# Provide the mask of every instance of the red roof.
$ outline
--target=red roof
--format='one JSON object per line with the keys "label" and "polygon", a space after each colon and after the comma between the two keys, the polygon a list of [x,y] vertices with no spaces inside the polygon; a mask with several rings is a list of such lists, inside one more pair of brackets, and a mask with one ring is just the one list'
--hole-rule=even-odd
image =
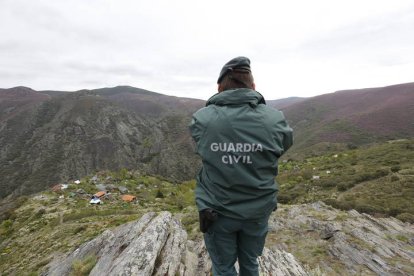
{"label": "red roof", "polygon": [[130,195],[124,195],[120,198],[123,200],[127,202],[130,202],[135,200],[136,198],[136,196]]}
{"label": "red roof", "polygon": [[100,191],[96,193],[95,196],[100,198],[101,197],[105,195],[107,193],[104,191]]}

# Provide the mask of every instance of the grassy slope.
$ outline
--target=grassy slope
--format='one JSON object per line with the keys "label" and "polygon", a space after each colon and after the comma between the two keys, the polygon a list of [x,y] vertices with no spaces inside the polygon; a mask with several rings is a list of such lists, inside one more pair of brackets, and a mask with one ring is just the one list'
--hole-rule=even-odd
{"label": "grassy slope", "polygon": [[[8,214],[6,219],[1,222],[0,229],[0,269],[5,275],[14,274],[38,275],[39,270],[50,261],[54,255],[70,251],[101,233],[105,230],[139,218],[144,214],[150,211],[168,210],[174,213],[181,213],[182,221],[189,231],[197,225],[193,200],[194,181],[181,183],[180,185],[170,183],[160,178],[141,175],[123,170],[116,173],[100,173],[101,183],[111,184],[127,187],[130,193],[137,196],[138,201],[134,203],[127,203],[120,200],[121,195],[116,190],[112,193],[111,198],[104,199],[104,204],[91,206],[89,202],[90,196],[75,193],[80,188],[90,194],[97,192],[95,185],[89,178],[85,178],[79,185],[71,184],[68,189],[58,193],[50,191],[43,192],[31,197],[21,197],[20,206]],[[65,198],[59,198],[62,194]]]}
{"label": "grassy slope", "polygon": [[[291,161],[281,164],[278,179],[280,186],[279,201],[285,203],[298,203],[313,202],[317,200],[322,200],[335,207],[342,209],[355,209],[365,213],[398,216],[402,219],[412,221],[414,217],[414,208],[412,201],[414,194],[414,140],[401,140],[363,147],[357,149],[347,150],[333,154],[318,156],[305,159],[301,161]],[[317,175],[321,179],[312,179]]]}
{"label": "grassy slope", "polygon": [[[193,192],[195,181],[185,182],[178,185],[170,183],[164,179],[122,170],[118,172],[102,172],[98,174],[99,183],[111,184],[128,187],[130,194],[137,195],[138,203],[126,203],[120,200],[120,194],[114,191],[111,199],[104,200],[104,204],[99,206],[89,206],[89,196],[74,193],[80,188],[91,194],[98,191],[90,177],[83,178],[80,185],[72,185],[61,194],[48,191],[29,197],[20,197],[14,210],[4,215],[0,227],[0,270],[5,274],[29,274],[36,275],[39,270],[50,261],[53,255],[70,251],[101,233],[106,229],[138,218],[146,212],[168,210],[178,215],[189,234],[190,239],[200,239],[198,228],[198,216],[194,205]],[[412,200],[414,193],[414,145],[413,140],[404,140],[339,152],[333,154],[310,157],[302,161],[281,162],[278,180],[280,187],[279,201],[285,203],[295,203],[312,202],[322,199],[329,204],[344,209],[355,208],[361,211],[385,215],[393,215],[412,222],[414,215]],[[312,180],[313,175],[321,176],[319,180]]]}

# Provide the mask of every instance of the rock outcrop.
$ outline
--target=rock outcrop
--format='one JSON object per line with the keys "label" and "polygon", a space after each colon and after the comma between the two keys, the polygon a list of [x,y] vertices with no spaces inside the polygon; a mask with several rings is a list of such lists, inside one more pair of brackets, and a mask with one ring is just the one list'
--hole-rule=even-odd
{"label": "rock outcrop", "polygon": [[[402,222],[394,218],[376,218],[367,214],[361,214],[354,210],[346,212],[334,209],[321,202],[310,204],[284,206],[280,207],[276,215],[271,217],[269,224],[270,228],[269,237],[279,236],[280,240],[273,240],[274,247],[283,248],[294,254],[307,256],[313,267],[317,267],[327,275],[414,275],[414,228],[412,224]],[[290,242],[288,246],[285,241]]]}
{"label": "rock outcrop", "polygon": [[[136,275],[140,276],[151,275],[181,275],[185,276],[204,275],[210,275],[211,265],[206,249],[202,241],[198,242],[188,241],[187,234],[178,221],[168,212],[162,212],[158,215],[152,212],[144,215],[140,220],[126,224],[111,230],[107,230],[99,236],[83,245],[68,255],[55,258],[46,268],[42,275],[68,275],[72,273],[73,265],[76,260],[81,261],[90,256],[96,257],[96,263],[89,275]],[[260,268],[263,275],[308,275],[292,254],[279,250],[272,251],[266,248],[260,260]]]}
{"label": "rock outcrop", "polygon": [[[347,212],[335,210],[321,202],[311,204],[280,206],[269,220],[269,233],[263,254],[259,259],[261,275],[281,276],[289,275],[414,275],[414,228],[412,224],[402,222],[394,218],[377,218],[351,210]],[[152,213],[146,214],[137,220],[106,231],[94,239],[84,244],[66,256],[57,257],[46,266],[42,275],[70,275],[73,271],[75,262],[84,260],[92,255],[96,260],[89,275],[173,275],[193,276],[210,275],[211,262],[203,242],[188,240],[186,231],[182,227],[178,219],[168,212]]]}

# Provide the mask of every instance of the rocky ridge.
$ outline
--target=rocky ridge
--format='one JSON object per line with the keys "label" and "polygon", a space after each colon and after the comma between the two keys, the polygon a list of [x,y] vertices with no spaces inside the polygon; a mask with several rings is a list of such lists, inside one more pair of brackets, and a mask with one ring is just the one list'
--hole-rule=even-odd
{"label": "rocky ridge", "polygon": [[96,171],[128,169],[138,169],[142,172],[165,177],[173,181],[189,180],[196,174],[198,159],[194,153],[192,141],[188,133],[187,126],[190,120],[190,114],[202,106],[203,101],[173,97],[126,87],[111,88],[113,89],[70,92],[40,92],[25,88],[0,89],[0,199],[12,194],[17,195],[26,195],[35,193],[60,182],[65,182],[82,177]]}
{"label": "rocky ridge", "polygon": [[[259,259],[261,275],[410,275],[414,273],[414,226],[392,218],[377,218],[354,211],[340,212],[319,202],[313,204],[289,206],[281,206],[277,212],[273,214],[269,222],[269,234],[263,254]],[[203,242],[188,240],[186,232],[177,218],[167,211],[157,214],[153,212],[147,213],[138,220],[106,231],[67,255],[56,256],[45,268],[42,275],[71,275],[75,260],[81,261],[90,256],[96,257],[96,261],[89,275],[210,275],[211,264]]]}
{"label": "rocky ridge", "polygon": [[[106,231],[94,239],[84,244],[66,257],[57,258],[50,263],[43,275],[70,275],[74,261],[84,259],[88,256],[93,255],[97,257],[97,261],[89,275],[189,275],[210,275],[211,265],[203,242],[195,242],[187,240],[187,234],[178,221],[168,212],[161,212],[158,216],[154,211],[144,215],[140,220],[123,225],[115,229]],[[260,262],[261,271],[266,275],[303,275],[307,275],[303,268],[292,255],[282,250],[272,251],[266,248]]]}

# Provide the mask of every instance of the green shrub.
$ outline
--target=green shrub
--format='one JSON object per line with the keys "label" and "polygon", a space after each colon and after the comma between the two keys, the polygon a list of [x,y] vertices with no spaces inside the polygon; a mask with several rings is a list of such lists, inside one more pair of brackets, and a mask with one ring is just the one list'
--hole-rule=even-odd
{"label": "green shrub", "polygon": [[342,183],[338,185],[337,190],[342,192],[348,190],[349,186],[345,183]]}
{"label": "green shrub", "polygon": [[13,223],[13,221],[9,219],[7,219],[2,222],[0,226],[0,237],[2,236],[6,236],[10,234],[11,234],[13,227],[12,229]]}
{"label": "green shrub", "polygon": [[319,182],[319,186],[326,187],[333,187],[337,186],[337,181],[335,179],[329,178],[325,178],[327,179],[323,179]]}
{"label": "green shrub", "polygon": [[392,182],[398,181],[399,179],[398,175],[395,175],[393,174],[390,179]]}
{"label": "green shrub", "polygon": [[358,175],[355,180],[356,183],[358,183],[370,180],[372,176],[370,176],[372,175],[368,173],[365,173]]}
{"label": "green shrub", "polygon": [[347,148],[351,150],[359,148],[358,147],[356,144],[352,143],[348,143],[347,146]]}
{"label": "green shrub", "polygon": [[409,213],[402,213],[398,215],[397,214],[396,218],[404,222],[414,223],[414,215]]}
{"label": "green shrub", "polygon": [[38,219],[42,217],[46,212],[46,210],[42,208],[43,209],[39,209],[34,216],[34,219]]}
{"label": "green shrub", "polygon": [[277,197],[278,202],[282,204],[287,204],[291,203],[292,199],[291,195],[285,194],[279,194]]}
{"label": "green shrub", "polygon": [[378,206],[371,205],[364,203],[359,203],[355,205],[355,209],[359,212],[361,213],[374,214],[382,213],[383,215],[385,212],[385,211],[382,207]]}
{"label": "green shrub", "polygon": [[375,179],[386,176],[389,174],[389,170],[384,168],[385,169],[378,169],[376,170],[374,176],[373,174],[374,179]]}
{"label": "green shrub", "polygon": [[402,214],[402,210],[401,210],[397,208],[392,208],[386,212],[388,213],[387,214],[394,217],[398,216],[401,212]]}
{"label": "green shrub", "polygon": [[8,210],[4,212],[5,213],[0,214],[0,222],[4,221],[5,220],[9,220],[9,219],[14,221],[16,218],[16,213],[15,215],[14,210]]}
{"label": "green shrub", "polygon": [[86,259],[80,260],[75,260],[72,265],[72,270],[70,275],[73,276],[87,276],[96,264],[97,260],[96,256],[92,255],[90,255],[85,258]]}
{"label": "green shrub", "polygon": [[279,193],[277,197],[278,202],[282,204],[290,204],[294,203],[295,200],[299,197],[300,197],[300,194],[301,193],[292,191],[293,192],[289,192]]}
{"label": "green shrub", "polygon": [[393,173],[397,172],[402,168],[398,165],[394,165],[396,166],[393,166],[390,168]]}
{"label": "green shrub", "polygon": [[88,228],[84,225],[82,225],[76,228],[75,229],[73,233],[73,234],[77,234],[87,229]]}
{"label": "green shrub", "polygon": [[156,194],[156,198],[164,198],[164,196],[163,192],[159,189],[158,189]]}
{"label": "green shrub", "polygon": [[313,174],[312,170],[308,169],[307,169],[303,171],[302,171],[301,175],[303,179],[307,180],[311,180],[313,175]]}
{"label": "green shrub", "polygon": [[354,208],[353,204],[351,202],[345,201],[337,201],[339,200],[328,198],[330,199],[323,199],[323,201],[324,203],[333,207],[337,209],[344,210],[350,210]]}

